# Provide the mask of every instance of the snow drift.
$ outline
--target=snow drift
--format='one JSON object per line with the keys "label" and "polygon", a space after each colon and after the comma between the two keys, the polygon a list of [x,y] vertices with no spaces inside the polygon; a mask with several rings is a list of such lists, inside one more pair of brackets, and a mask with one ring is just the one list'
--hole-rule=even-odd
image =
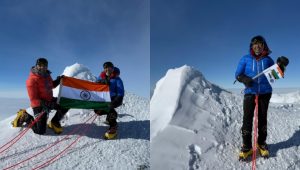
{"label": "snow drift", "polygon": [[[151,108],[150,120],[151,124],[151,168],[156,169],[251,169],[251,163],[240,163],[237,158],[239,149],[241,145],[241,139],[240,130],[242,123],[242,114],[243,116],[242,104],[243,96],[229,92],[206,80],[202,73],[186,65],[179,68],[168,70],[167,74],[160,80],[158,81],[150,102]],[[270,149],[271,158],[267,160],[257,159],[257,167],[260,169],[296,169],[300,166],[299,156],[297,154],[300,142],[295,140],[300,139],[299,132],[300,126],[295,119],[300,118],[297,113],[300,109],[298,104],[291,105],[283,104],[271,104],[269,110],[269,134],[268,141]],[[295,94],[290,98],[296,98]],[[285,105],[284,109],[281,105]],[[283,99],[282,102],[287,102]]]}
{"label": "snow drift", "polygon": [[[135,169],[142,168],[146,169],[150,167],[150,126],[149,115],[150,109],[149,104],[149,100],[131,93],[125,92],[124,104],[117,109],[118,113],[118,139],[114,140],[103,140],[102,137],[108,126],[104,124],[105,116],[99,116],[94,123],[82,124],[95,113],[91,110],[75,109],[71,109],[68,114],[61,122],[64,128],[64,132],[59,135],[54,134],[51,130],[47,129],[46,135],[39,135],[35,134],[30,130],[13,146],[7,151],[0,154],[0,169],[3,169],[28,158],[39,152],[43,149],[50,146],[59,140],[64,139],[62,142],[36,157],[17,166],[14,168],[21,169],[31,169],[40,165],[55,156],[73,142],[78,137],[82,134],[82,138],[57,160],[52,163],[44,169]],[[10,122],[14,119],[15,115],[4,120],[0,121],[0,147],[19,133],[23,129],[17,128],[12,128]],[[66,68],[62,74],[90,81],[95,81],[95,76],[91,73],[87,67],[77,63]],[[74,129],[85,129],[85,126],[87,130],[84,134],[80,130],[74,132]],[[48,122],[54,116],[54,112],[50,112]],[[1,107],[1,112],[7,112],[5,107]],[[53,91],[57,94],[57,88]]]}
{"label": "snow drift", "polygon": [[291,104],[296,103],[300,103],[300,91],[294,91],[296,92],[292,92],[284,94],[273,94],[271,100],[272,103],[287,103]]}
{"label": "snow drift", "polygon": [[[225,108],[221,106],[228,103],[235,102],[235,98],[231,97],[231,93],[227,91],[222,89],[206,80],[200,72],[190,67],[185,65],[177,69],[172,69],[168,70],[167,75],[157,82],[155,90],[150,102],[151,108],[151,114],[150,118],[151,122],[151,138],[155,137],[159,131],[163,130],[168,124],[178,125],[178,126],[193,130],[197,125],[194,124],[198,116],[204,117],[196,113],[210,111],[212,112],[221,111]],[[215,107],[211,107],[212,106],[204,103],[209,103],[213,102]],[[187,114],[179,114],[184,111]],[[184,123],[189,121],[189,124]],[[226,97],[230,96],[229,98]],[[193,107],[198,106],[200,107]]]}

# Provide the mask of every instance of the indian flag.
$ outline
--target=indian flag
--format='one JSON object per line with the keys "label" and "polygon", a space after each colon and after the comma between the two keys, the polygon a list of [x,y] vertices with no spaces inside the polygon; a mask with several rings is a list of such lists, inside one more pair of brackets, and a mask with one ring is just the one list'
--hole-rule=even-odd
{"label": "indian flag", "polygon": [[78,79],[70,77],[64,76],[61,80],[58,100],[58,104],[65,108],[71,108],[92,109],[108,109],[108,106],[111,102],[109,90],[109,86],[88,81]]}
{"label": "indian flag", "polygon": [[270,67],[263,71],[263,72],[268,80],[270,84],[272,84],[277,80],[284,77],[284,75],[282,71],[278,65],[276,64],[274,64],[274,65]]}

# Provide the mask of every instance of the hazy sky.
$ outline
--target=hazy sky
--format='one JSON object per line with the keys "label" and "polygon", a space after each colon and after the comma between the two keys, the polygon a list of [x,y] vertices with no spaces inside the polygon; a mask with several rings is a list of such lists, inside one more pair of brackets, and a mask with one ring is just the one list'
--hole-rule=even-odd
{"label": "hazy sky", "polygon": [[228,88],[243,87],[241,84],[233,85],[234,75],[238,62],[242,56],[249,53],[249,45],[252,37],[258,35],[263,35],[266,39],[269,46],[273,52],[270,56],[275,60],[281,55],[285,55],[289,57],[290,63],[287,70],[285,79],[277,82],[273,87],[299,87],[300,83],[298,74],[300,62],[299,56],[300,34],[300,24],[299,20],[300,16],[300,1],[294,0],[254,0],[250,1],[242,0],[228,0],[224,1],[208,0],[151,0],[151,62],[150,66],[151,70],[151,89],[164,74],[168,69],[179,67],[185,64],[192,66],[203,73],[208,80],[223,87]]}
{"label": "hazy sky", "polygon": [[47,58],[49,62],[49,70],[52,71],[52,77],[55,78],[63,72],[64,68],[77,62],[84,65],[89,68],[94,75],[98,75],[102,70],[102,64],[106,61],[111,61],[121,69],[121,77],[124,82],[125,90],[129,91],[141,96],[149,97],[150,81],[150,0],[144,0],[65,0],[61,1],[49,0],[28,0],[24,1],[14,0],[1,0],[0,5],[0,59],[1,67],[0,75],[1,79],[0,88],[0,97],[27,97],[25,82],[28,77],[30,68],[34,65],[37,58],[42,56]]}

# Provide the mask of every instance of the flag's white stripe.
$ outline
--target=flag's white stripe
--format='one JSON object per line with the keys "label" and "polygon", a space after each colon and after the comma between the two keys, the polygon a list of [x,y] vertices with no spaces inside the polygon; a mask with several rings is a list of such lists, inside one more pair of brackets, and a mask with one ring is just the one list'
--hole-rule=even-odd
{"label": "flag's white stripe", "polygon": [[[67,98],[80,100],[84,100],[84,99],[80,97],[83,90],[69,87],[67,86],[62,86],[61,93],[61,97],[65,97]],[[111,102],[110,95],[109,91],[105,91],[101,92],[97,91],[88,91],[90,95],[90,99],[86,101],[93,101],[106,102]]]}

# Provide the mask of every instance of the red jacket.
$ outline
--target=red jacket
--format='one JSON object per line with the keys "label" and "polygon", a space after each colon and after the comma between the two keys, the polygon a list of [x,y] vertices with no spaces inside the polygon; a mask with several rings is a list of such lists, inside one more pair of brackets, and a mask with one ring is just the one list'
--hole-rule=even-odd
{"label": "red jacket", "polygon": [[40,75],[36,70],[34,67],[31,70],[30,74],[26,82],[27,91],[30,99],[31,105],[32,108],[40,106],[40,101],[43,100],[47,101],[51,101],[53,97],[53,91],[52,93],[53,85],[53,81],[52,79],[49,71],[44,75]]}

